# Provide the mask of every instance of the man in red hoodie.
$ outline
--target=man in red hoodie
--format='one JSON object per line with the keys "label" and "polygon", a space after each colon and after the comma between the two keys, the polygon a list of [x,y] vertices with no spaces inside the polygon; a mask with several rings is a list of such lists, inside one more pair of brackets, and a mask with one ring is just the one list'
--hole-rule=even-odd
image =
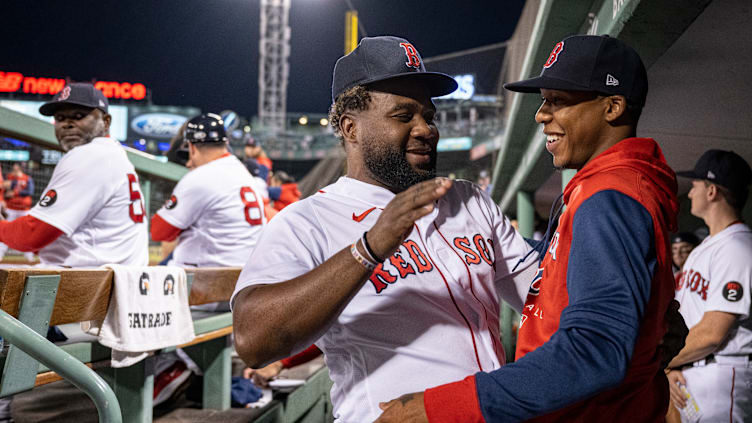
{"label": "man in red hoodie", "polygon": [[385,412],[377,422],[577,421],[640,422],[664,421],[668,402],[668,385],[660,361],[659,345],[666,330],[665,316],[674,293],[668,233],[675,230],[677,207],[675,174],[666,163],[657,142],[649,138],[636,138],[636,125],[647,94],[647,74],[641,59],[633,49],[613,37],[577,35],[556,43],[539,77],[504,85],[513,91],[541,94],[543,101],[535,117],[546,135],[546,148],[553,157],[554,167],[579,170],[563,192],[564,212],[553,213],[542,247],[543,259],[528,292],[518,336],[516,362],[417,394],[408,394],[382,405]]}

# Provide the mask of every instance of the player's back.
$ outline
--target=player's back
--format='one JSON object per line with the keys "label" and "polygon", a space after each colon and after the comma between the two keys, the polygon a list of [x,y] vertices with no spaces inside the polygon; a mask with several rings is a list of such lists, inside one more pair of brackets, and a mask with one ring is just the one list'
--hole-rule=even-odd
{"label": "player's back", "polygon": [[262,188],[241,162],[234,156],[229,155],[212,161],[189,172],[176,186],[173,197],[177,204],[168,209],[164,208],[159,211],[160,216],[177,227],[185,228],[180,234],[174,255],[176,265],[211,266],[242,266],[250,254],[266,221],[263,213]]}
{"label": "player's back", "polygon": [[125,152],[116,140],[109,138],[96,138],[89,143],[78,147],[65,154],[56,167],[39,203],[31,210],[30,214],[61,230],[64,234],[39,252],[41,263],[46,264],[74,267],[97,266],[108,263],[139,265],[148,265],[148,234],[143,208],[143,198],[136,173]]}

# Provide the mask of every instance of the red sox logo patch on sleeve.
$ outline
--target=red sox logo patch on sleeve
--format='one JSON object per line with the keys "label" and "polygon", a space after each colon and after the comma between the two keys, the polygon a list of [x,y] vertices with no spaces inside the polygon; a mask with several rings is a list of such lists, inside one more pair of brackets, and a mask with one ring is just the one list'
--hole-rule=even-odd
{"label": "red sox logo patch on sleeve", "polygon": [[742,299],[744,293],[741,283],[734,281],[732,281],[725,284],[722,294],[725,299],[732,302],[736,302]]}
{"label": "red sox logo patch on sleeve", "polygon": [[559,41],[554,47],[547,60],[544,65],[544,68],[548,68],[552,66],[558,59],[559,54],[563,51],[563,41]]}
{"label": "red sox logo patch on sleeve", "polygon": [[411,43],[406,43],[404,42],[399,44],[405,51],[408,60],[405,64],[406,66],[418,69],[420,68],[421,64],[420,58],[416,49]]}
{"label": "red sox logo patch on sleeve", "polygon": [[52,205],[56,202],[57,196],[57,192],[53,189],[51,189],[46,192],[42,197],[39,202],[40,207],[47,207]]}
{"label": "red sox logo patch on sleeve", "polygon": [[176,196],[175,195],[171,195],[167,201],[165,203],[165,208],[168,209],[172,209],[177,206],[178,201]]}

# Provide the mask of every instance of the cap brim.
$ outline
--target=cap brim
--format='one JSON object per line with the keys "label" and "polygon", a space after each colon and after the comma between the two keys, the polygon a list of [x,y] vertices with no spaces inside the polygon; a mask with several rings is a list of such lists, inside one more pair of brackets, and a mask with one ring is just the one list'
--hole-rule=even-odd
{"label": "cap brim", "polygon": [[44,104],[40,106],[39,111],[41,115],[48,116],[53,116],[57,110],[63,106],[71,105],[88,108],[93,110],[98,107],[93,107],[87,104],[82,104],[78,102],[72,101],[53,101]]}
{"label": "cap brim", "polygon": [[570,81],[543,76],[533,78],[516,82],[503,84],[503,87],[508,90],[516,92],[529,93],[539,93],[541,89],[549,89],[569,91],[593,91],[590,87],[583,86]]}
{"label": "cap brim", "polygon": [[695,179],[704,179],[703,177],[696,174],[694,170],[690,170],[688,171],[684,171],[676,172],[676,175],[682,177],[690,178]]}
{"label": "cap brim", "polygon": [[383,78],[378,78],[361,82],[357,85],[366,85],[387,80],[400,79],[409,79],[419,81],[427,86],[431,97],[440,97],[452,93],[458,88],[458,84],[451,76],[437,72],[405,72],[407,73],[398,74]]}

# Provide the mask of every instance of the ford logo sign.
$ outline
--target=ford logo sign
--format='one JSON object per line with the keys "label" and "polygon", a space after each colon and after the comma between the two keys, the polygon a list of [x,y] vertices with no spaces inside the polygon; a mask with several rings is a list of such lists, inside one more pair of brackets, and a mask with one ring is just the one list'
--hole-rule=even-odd
{"label": "ford logo sign", "polygon": [[176,134],[181,126],[188,118],[181,115],[165,113],[149,113],[138,116],[132,120],[130,126],[132,130],[142,136],[157,138],[171,138]]}

